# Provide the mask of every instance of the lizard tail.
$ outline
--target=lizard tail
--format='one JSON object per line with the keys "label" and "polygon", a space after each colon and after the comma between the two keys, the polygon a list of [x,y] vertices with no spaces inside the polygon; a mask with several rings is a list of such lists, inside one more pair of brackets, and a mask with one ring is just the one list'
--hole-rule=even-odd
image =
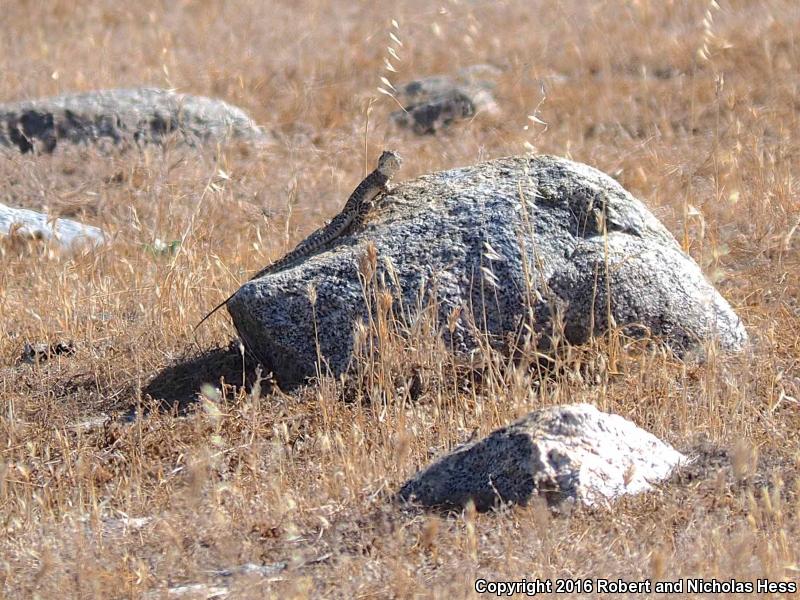
{"label": "lizard tail", "polygon": [[227,304],[233,296],[233,294],[226,299],[220,303],[216,306],[201,319],[193,329],[192,334],[193,332],[193,336],[203,323],[221,308]]}

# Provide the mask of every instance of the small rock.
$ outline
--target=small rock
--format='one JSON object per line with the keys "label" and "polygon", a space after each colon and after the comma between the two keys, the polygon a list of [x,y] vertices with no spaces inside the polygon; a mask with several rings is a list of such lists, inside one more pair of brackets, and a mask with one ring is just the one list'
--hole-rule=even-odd
{"label": "small rock", "polygon": [[479,441],[469,443],[449,453],[408,481],[399,492],[399,498],[429,507],[463,508],[471,499],[480,512],[505,503],[524,505],[535,495],[543,496],[552,507],[568,500],[591,506],[613,500],[623,495],[649,491],[652,484],[666,479],[676,467],[688,459],[669,445],[620,416],[601,412],[586,403],[545,408],[536,411]]}
{"label": "small rock", "polygon": [[31,344],[26,342],[20,359],[22,362],[34,364],[35,363],[43,362],[56,355],[72,355],[76,352],[74,342],[71,341],[67,342],[58,342],[53,344],[43,343],[35,343]]}
{"label": "small rock", "polygon": [[123,517],[121,518],[108,518],[103,521],[103,534],[109,536],[118,536],[128,532],[139,531],[152,523],[153,517]]}
{"label": "small rock", "polygon": [[210,585],[201,583],[189,584],[172,587],[168,589],[168,597],[183,597],[197,599],[209,600],[217,598],[222,598],[228,596],[230,592],[227,587]]}
{"label": "small rock", "polygon": [[99,416],[68,424],[68,429],[77,432],[87,432],[102,428],[111,421],[111,417],[107,415],[99,415]]}
{"label": "small rock", "polygon": [[81,245],[99,246],[108,239],[101,229],[67,219],[53,218],[48,215],[28,209],[12,208],[0,203],[0,237],[20,238],[24,240],[42,240],[54,242],[64,250],[68,250]]}
{"label": "small rock", "polygon": [[261,577],[270,582],[283,580],[276,575],[287,568],[287,563],[283,562],[266,565],[260,565],[248,563],[231,568],[215,570],[210,575],[223,579],[220,584],[214,585],[203,583],[188,584],[169,588],[168,593],[170,597],[182,597],[207,599],[227,597],[231,592],[228,579],[240,576]]}
{"label": "small rock", "polygon": [[78,520],[77,526],[88,536],[93,536],[98,535],[111,541],[119,538],[129,533],[138,532],[153,523],[154,519],[151,517],[133,517],[123,516],[118,518],[114,517],[103,517],[96,522],[90,515],[83,515]]}
{"label": "small rock", "polygon": [[266,565],[260,565],[252,563],[243,564],[232,568],[220,569],[213,572],[215,576],[226,578],[243,575],[254,575],[262,577],[272,577],[283,571],[287,568],[288,563],[284,562],[277,562]]}
{"label": "small rock", "polygon": [[494,86],[492,82],[480,79],[481,75],[496,76],[499,70],[487,65],[477,65],[460,70],[455,77],[442,75],[432,76],[407,83],[398,88],[399,99],[404,103],[404,110],[392,112],[391,118],[398,126],[410,128],[418,135],[435,133],[457,121],[471,118],[481,111],[496,113],[498,109],[491,91]]}
{"label": "small rock", "polygon": [[60,143],[88,143],[109,142],[114,145],[127,144],[159,144],[173,133],[186,144],[211,143],[236,138],[254,142],[264,142],[267,138],[265,134],[244,111],[220,100],[154,88],[134,88],[94,91],[0,105],[0,145],[18,150],[23,153],[35,150],[51,154]]}

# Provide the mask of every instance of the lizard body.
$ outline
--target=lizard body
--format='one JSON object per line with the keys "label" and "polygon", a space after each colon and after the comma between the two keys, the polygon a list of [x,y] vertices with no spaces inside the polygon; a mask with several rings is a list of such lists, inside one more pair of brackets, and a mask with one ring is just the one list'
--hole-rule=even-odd
{"label": "lizard body", "polygon": [[[401,157],[393,151],[384,151],[379,158],[377,166],[357,187],[351,194],[341,212],[329,223],[314,232],[293,250],[277,261],[266,267],[251,277],[249,281],[283,270],[316,252],[326,248],[346,231],[356,222],[360,221],[372,207],[374,201],[380,194],[388,191],[387,184],[403,163]],[[215,307],[195,326],[195,330],[213,314],[228,303],[236,292],[235,292]]]}

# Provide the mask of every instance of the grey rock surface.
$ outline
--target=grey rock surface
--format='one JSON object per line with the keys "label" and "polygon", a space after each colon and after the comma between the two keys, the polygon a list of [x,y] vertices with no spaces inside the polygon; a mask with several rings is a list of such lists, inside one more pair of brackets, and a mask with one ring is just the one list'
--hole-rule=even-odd
{"label": "grey rock surface", "polygon": [[667,478],[676,467],[687,461],[686,457],[653,435],[620,416],[601,412],[591,404],[573,404],[537,410],[508,426],[495,431],[485,438],[455,449],[410,479],[400,490],[398,498],[428,507],[463,508],[470,499],[481,512],[504,503],[525,505],[535,495],[542,497],[552,506],[571,501],[591,506],[611,501],[623,495],[643,492],[651,489],[651,485]]}
{"label": "grey rock surface", "polygon": [[392,112],[391,119],[399,126],[409,128],[419,135],[432,134],[458,121],[472,118],[480,111],[496,113],[498,109],[492,93],[494,85],[491,79],[499,74],[499,70],[488,65],[475,65],[461,70],[455,76],[439,75],[430,76],[401,85],[398,89],[398,98],[403,104],[403,110]]}
{"label": "grey rock surface", "polygon": [[113,145],[161,143],[170,135],[190,145],[215,142],[238,138],[254,142],[266,141],[266,135],[243,110],[216,99],[182,94],[155,88],[133,88],[95,91],[13,103],[0,104],[0,146],[15,149],[21,152],[39,151],[49,153],[62,143],[105,143]]}
{"label": "grey rock surface", "polygon": [[25,343],[20,359],[23,362],[31,364],[43,363],[53,357],[60,355],[67,356],[75,354],[76,350],[74,343],[70,340],[65,342],[46,343],[46,342]]}
{"label": "grey rock surface", "polygon": [[67,219],[55,219],[45,214],[32,210],[9,207],[0,203],[0,237],[12,235],[30,239],[39,239],[52,242],[62,249],[67,250],[86,245],[97,246],[105,242],[107,238],[103,231],[98,228]]}
{"label": "grey rock surface", "polygon": [[[714,337],[724,350],[739,350],[748,339],[741,321],[663,225],[637,200],[610,177],[586,165],[550,156],[504,158],[472,166],[432,174],[398,184],[382,201],[366,223],[336,240],[332,247],[288,269],[243,284],[227,305],[242,340],[285,387],[316,375],[317,342],[323,363],[335,376],[346,370],[352,357],[355,323],[367,319],[367,308],[357,266],[370,241],[378,250],[376,281],[384,281],[395,297],[395,317],[412,319],[421,297],[424,305],[433,306],[447,347],[466,357],[477,347],[477,337],[487,334],[494,347],[505,350],[510,336],[518,340],[533,330],[539,351],[548,352],[554,331],[571,343],[581,343],[608,330],[609,316],[632,335],[652,334],[680,353]],[[448,328],[448,316],[461,309],[452,332]],[[316,305],[312,307],[308,288],[316,289]]]}

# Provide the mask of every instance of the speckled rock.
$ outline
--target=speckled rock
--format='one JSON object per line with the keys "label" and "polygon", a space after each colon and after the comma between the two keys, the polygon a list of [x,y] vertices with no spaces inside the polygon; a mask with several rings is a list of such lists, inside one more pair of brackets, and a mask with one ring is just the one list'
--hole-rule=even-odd
{"label": "speckled rock", "polygon": [[[585,165],[549,156],[504,158],[468,167],[435,173],[397,184],[366,223],[338,239],[334,246],[286,270],[248,282],[232,298],[227,306],[242,340],[283,385],[292,385],[316,374],[317,345],[326,368],[336,376],[347,368],[352,357],[355,323],[366,319],[367,309],[357,269],[369,241],[375,244],[378,255],[376,281],[384,281],[395,296],[395,314],[398,318],[411,307],[434,301],[446,346],[467,357],[476,346],[476,332],[486,332],[494,346],[504,350],[510,336],[518,340],[533,331],[540,351],[547,352],[557,323],[563,322],[563,339],[577,344],[607,330],[609,315],[631,335],[653,334],[680,353],[714,337],[723,349],[739,350],[748,339],[742,322],[662,224],[637,200],[606,174]],[[447,317],[461,310],[451,333]],[[309,287],[316,288],[316,307],[311,306]]]}
{"label": "speckled rock", "polygon": [[73,249],[78,246],[97,246],[106,241],[107,237],[99,228],[67,219],[54,219],[47,215],[32,210],[17,208],[12,208],[0,203],[0,238],[12,235],[25,239],[42,240],[52,242],[62,249],[67,250]]}
{"label": "speckled rock", "polygon": [[266,141],[265,135],[243,111],[220,100],[152,88],[134,88],[94,91],[0,105],[0,146],[24,152],[37,151],[50,153],[61,143],[105,143],[114,145],[162,143],[168,135],[191,145],[215,142],[235,138],[256,142]]}
{"label": "speckled rock", "polygon": [[397,97],[403,104],[403,110],[396,111],[391,114],[392,121],[401,127],[411,128],[416,134],[433,134],[458,121],[472,118],[481,111],[496,114],[499,110],[492,93],[494,86],[492,79],[499,75],[499,70],[489,65],[475,65],[461,70],[454,76],[436,75],[412,81],[397,87]]}
{"label": "speckled rock", "polygon": [[478,510],[485,511],[501,503],[526,504],[536,494],[553,506],[570,500],[591,506],[614,500],[623,495],[643,492],[651,489],[651,485],[667,478],[676,467],[688,459],[669,445],[620,416],[601,412],[589,404],[572,404],[538,410],[478,441],[464,445],[449,453],[416,475],[401,488],[398,498],[428,507],[461,508],[471,499]]}

